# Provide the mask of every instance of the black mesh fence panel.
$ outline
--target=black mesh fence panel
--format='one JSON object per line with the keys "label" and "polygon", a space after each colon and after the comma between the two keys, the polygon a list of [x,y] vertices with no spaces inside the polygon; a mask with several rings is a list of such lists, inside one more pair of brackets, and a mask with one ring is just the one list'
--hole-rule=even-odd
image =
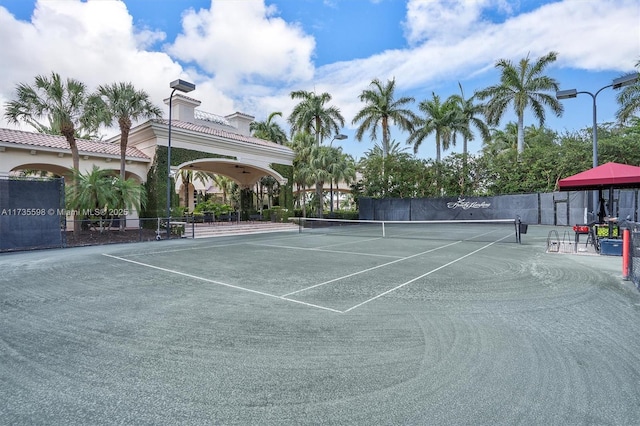
{"label": "black mesh fence panel", "polygon": [[626,221],[620,226],[630,230],[629,255],[630,253],[629,266],[629,278],[636,286],[640,291],[640,223],[634,222]]}
{"label": "black mesh fence panel", "polygon": [[64,236],[62,229],[64,218],[64,179],[32,179],[2,178],[0,182],[0,251],[22,250],[40,248],[62,247],[64,243]]}
{"label": "black mesh fence panel", "polygon": [[[541,193],[539,195],[540,203],[539,218],[539,223],[543,225],[555,225],[555,215],[554,202],[556,193]],[[530,223],[538,223],[536,222],[527,222]]]}
{"label": "black mesh fence panel", "polygon": [[636,200],[637,190],[620,190],[618,194],[618,210],[617,215],[621,220],[625,220],[637,221],[636,210],[637,209]]}
{"label": "black mesh fence panel", "polygon": [[394,220],[407,221],[411,220],[411,199],[393,199],[383,199],[375,200],[374,207],[374,220]]}
{"label": "black mesh fence panel", "polygon": [[358,201],[359,218],[363,220],[374,220],[374,210],[373,206],[374,204],[372,198],[361,197]]}

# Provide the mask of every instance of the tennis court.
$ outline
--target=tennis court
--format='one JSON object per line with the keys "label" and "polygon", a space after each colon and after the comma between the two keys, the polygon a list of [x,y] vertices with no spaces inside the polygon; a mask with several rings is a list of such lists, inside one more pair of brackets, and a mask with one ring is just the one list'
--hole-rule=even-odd
{"label": "tennis court", "polygon": [[0,255],[0,380],[0,417],[5,424],[582,424],[635,424],[640,416],[640,294],[632,284],[622,281],[620,257],[546,254],[547,226],[531,226],[518,245],[512,227],[467,228],[459,234],[440,226],[429,232],[403,229],[394,237],[367,231],[308,233],[289,232],[191,240],[180,240],[6,254]]}

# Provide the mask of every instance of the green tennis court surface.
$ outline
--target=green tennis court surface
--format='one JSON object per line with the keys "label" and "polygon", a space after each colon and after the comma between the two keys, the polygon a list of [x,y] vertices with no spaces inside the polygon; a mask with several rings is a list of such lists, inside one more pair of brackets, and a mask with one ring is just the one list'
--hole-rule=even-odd
{"label": "green tennis court surface", "polygon": [[640,295],[632,284],[621,281],[620,257],[545,254],[548,227],[530,227],[521,244],[513,242],[514,229],[492,230],[492,238],[383,238],[379,236],[281,233],[0,254],[0,381],[0,417],[5,424],[561,424],[635,424],[640,416]]}

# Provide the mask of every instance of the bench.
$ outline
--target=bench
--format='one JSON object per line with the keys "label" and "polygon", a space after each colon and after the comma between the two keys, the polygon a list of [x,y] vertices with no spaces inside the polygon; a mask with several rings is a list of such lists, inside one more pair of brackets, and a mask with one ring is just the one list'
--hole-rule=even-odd
{"label": "bench", "polygon": [[236,221],[237,219],[237,214],[235,213],[227,213],[219,216],[216,218],[220,221],[230,221],[228,222]]}

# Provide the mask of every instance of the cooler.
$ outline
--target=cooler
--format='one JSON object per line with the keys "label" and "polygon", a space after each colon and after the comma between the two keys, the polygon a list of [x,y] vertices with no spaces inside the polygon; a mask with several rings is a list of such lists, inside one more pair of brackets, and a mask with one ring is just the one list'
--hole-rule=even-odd
{"label": "cooler", "polygon": [[600,254],[604,255],[617,256],[622,256],[623,243],[623,239],[600,239]]}

